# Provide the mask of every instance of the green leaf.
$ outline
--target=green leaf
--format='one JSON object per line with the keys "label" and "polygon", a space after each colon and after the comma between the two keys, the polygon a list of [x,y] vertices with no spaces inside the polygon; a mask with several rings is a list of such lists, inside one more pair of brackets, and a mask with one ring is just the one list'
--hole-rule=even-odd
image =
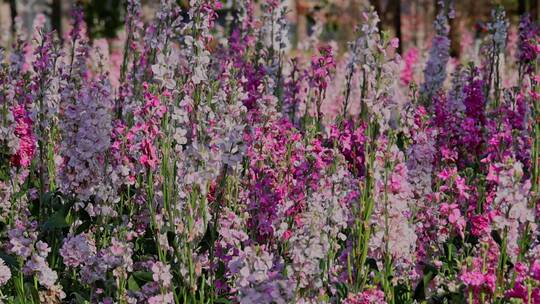
{"label": "green leaf", "polygon": [[376,260],[372,258],[367,258],[366,260],[366,264],[370,267],[369,268],[377,272],[379,271]]}
{"label": "green leaf", "polygon": [[76,303],[81,303],[83,304],[90,303],[89,301],[80,294],[76,292],[72,292],[71,295],[75,297]]}
{"label": "green leaf", "polygon": [[499,246],[499,247],[502,246],[502,239],[500,235],[497,230],[492,230],[491,235],[494,240]]}
{"label": "green leaf", "polygon": [[19,264],[15,257],[14,257],[3,252],[0,252],[0,258],[9,266],[13,269],[17,270],[19,268]]}
{"label": "green leaf", "polygon": [[26,303],[26,299],[20,298],[18,295],[13,302],[15,304],[19,304]]}
{"label": "green leaf", "polygon": [[346,298],[349,292],[347,284],[343,283],[337,283],[336,286],[337,290],[337,294],[340,299]]}
{"label": "green leaf", "polygon": [[133,275],[131,275],[128,280],[128,290],[133,291],[140,291],[140,288],[138,284]]}
{"label": "green leaf", "polygon": [[216,299],[215,299],[214,303],[230,304],[234,303],[230,300],[223,298],[218,298]]}
{"label": "green leaf", "polygon": [[24,285],[25,292],[29,295],[31,295],[36,304],[37,303],[39,302],[39,295],[38,291],[33,284],[29,282],[25,282]]}
{"label": "green leaf", "polygon": [[41,200],[41,203],[45,206],[52,209],[52,210],[56,211],[64,209],[69,210],[69,208],[73,205],[73,201],[67,200],[66,201],[64,197],[60,192],[56,191],[52,191],[54,192],[45,192]]}
{"label": "green leaf", "polygon": [[69,225],[66,220],[66,212],[63,208],[55,213],[47,220],[43,226],[43,230],[46,231],[57,229],[61,229],[64,228],[69,227]]}
{"label": "green leaf", "polygon": [[149,282],[153,281],[152,274],[151,272],[145,271],[137,271],[133,273],[133,276],[138,279],[145,282]]}
{"label": "green leaf", "polygon": [[425,300],[426,295],[425,294],[425,287],[429,285],[429,284],[437,274],[437,270],[434,266],[430,265],[426,265],[424,269],[424,275],[422,281],[419,282],[414,291],[414,299],[419,300]]}

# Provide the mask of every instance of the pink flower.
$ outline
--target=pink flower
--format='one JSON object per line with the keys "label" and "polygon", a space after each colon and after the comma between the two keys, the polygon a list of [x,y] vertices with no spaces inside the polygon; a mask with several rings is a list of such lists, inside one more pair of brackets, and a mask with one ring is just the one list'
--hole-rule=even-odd
{"label": "pink flower", "polygon": [[470,272],[466,272],[460,275],[460,279],[464,282],[464,284],[470,287],[477,288],[481,287],[484,284],[485,280],[484,275],[481,273],[476,271],[472,271]]}
{"label": "pink flower", "polygon": [[444,168],[438,175],[438,177],[444,181],[448,180],[449,179],[454,175],[456,174],[456,169],[454,168]]}
{"label": "pink flower", "polygon": [[528,296],[528,292],[526,287],[525,287],[521,284],[515,284],[514,288],[513,289],[506,292],[506,297],[511,298],[519,298],[523,300],[525,302],[523,302],[524,304],[527,300]]}
{"label": "pink flower", "polygon": [[490,164],[489,167],[488,175],[486,176],[486,180],[491,181],[497,183],[499,182],[499,176],[500,168],[499,168],[493,164]]}
{"label": "pink flower", "polygon": [[369,15],[368,13],[364,11],[363,13],[362,11],[362,16],[364,20],[365,21],[367,21],[365,22],[369,21]]}
{"label": "pink flower", "polygon": [[315,86],[321,92],[327,88],[331,72],[335,69],[336,65],[334,60],[332,48],[329,46],[325,46],[319,48],[320,55],[312,57],[311,64],[311,70],[310,80],[311,84]]}
{"label": "pink flower", "polygon": [[356,294],[351,294],[341,303],[346,304],[386,304],[385,297],[384,293],[378,289],[374,288],[372,289],[368,289],[360,293]]}
{"label": "pink flower", "polygon": [[33,121],[28,117],[28,113],[23,105],[18,106],[14,106],[11,110],[13,114],[16,124],[15,130],[15,134],[19,139],[19,146],[17,151],[11,158],[11,162],[14,166],[23,167],[28,167],[30,164],[35,153],[36,146],[35,141],[36,141],[34,136],[32,133],[32,125]]}
{"label": "pink flower", "polygon": [[288,240],[292,235],[292,231],[291,230],[287,230],[283,233],[282,237],[284,240]]}
{"label": "pink flower", "polygon": [[485,216],[481,215],[475,215],[470,218],[471,225],[472,223],[472,227],[471,231],[474,236],[479,236],[487,234],[491,233],[490,232],[490,223],[489,219]]}
{"label": "pink flower", "polygon": [[537,261],[534,261],[532,266],[531,267],[531,274],[534,279],[538,281],[540,281],[540,261],[536,260]]}
{"label": "pink flower", "polygon": [[152,143],[147,139],[144,139],[141,146],[142,148],[142,153],[143,153],[139,159],[142,165],[146,166],[147,168],[154,169],[156,168],[158,161],[156,153],[156,149]]}
{"label": "pink flower", "polygon": [[401,80],[403,84],[408,85],[410,84],[414,77],[414,73],[415,65],[418,59],[418,49],[414,48],[409,48],[411,49],[408,49],[404,56],[404,66],[402,71],[401,72]]}
{"label": "pink flower", "polygon": [[457,209],[453,209],[450,214],[448,220],[449,218],[449,222],[453,224],[457,223],[461,217],[461,214],[459,210]]}
{"label": "pink flower", "polygon": [[448,218],[448,222],[453,225],[457,232],[463,237],[464,235],[464,229],[466,225],[465,219],[464,218],[461,214],[459,207],[457,204],[450,204],[442,203],[440,209],[441,213],[444,217],[445,214]]}
{"label": "pink flower", "polygon": [[496,291],[495,290],[496,284],[496,276],[493,274],[488,274],[484,275],[484,283],[488,289],[492,292]]}
{"label": "pink flower", "polygon": [[457,176],[455,182],[456,187],[460,196],[460,197],[467,198],[469,197],[469,194],[466,192],[471,189],[465,184],[465,179],[460,177],[461,176]]}
{"label": "pink flower", "polygon": [[399,38],[394,37],[394,39],[393,37],[390,41],[390,45],[395,49],[397,49],[399,46]]}

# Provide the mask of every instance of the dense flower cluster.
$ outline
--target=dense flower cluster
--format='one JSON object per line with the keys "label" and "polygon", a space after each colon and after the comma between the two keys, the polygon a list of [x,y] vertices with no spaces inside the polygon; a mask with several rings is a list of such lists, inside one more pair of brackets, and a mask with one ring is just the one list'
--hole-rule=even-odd
{"label": "dense flower cluster", "polygon": [[285,1],[233,1],[235,14],[225,16],[221,1],[190,0],[187,12],[173,0],[162,0],[153,19],[143,21],[140,1],[128,0],[123,50],[103,40],[88,40],[83,13],[75,8],[67,35],[61,39],[46,31],[41,16],[31,40],[16,32],[13,47],[0,53],[0,303],[343,303],[347,304],[390,303],[540,303],[540,145],[539,26],[525,15],[518,27],[509,23],[502,8],[494,8],[487,32],[476,35],[482,52],[471,48],[460,58],[450,58],[449,19],[453,18],[452,1],[441,1],[429,52],[414,47],[404,51],[403,61],[397,51],[401,41],[379,30],[377,13],[372,9],[358,17],[357,38],[345,51],[333,43],[320,43],[320,23],[301,44],[314,51],[290,50]]}
{"label": "dense flower cluster", "polygon": [[15,127],[14,133],[18,140],[19,145],[16,152],[12,155],[11,159],[12,165],[20,167],[28,167],[35,153],[36,146],[35,139],[32,133],[32,120],[28,116],[28,114],[23,105],[20,105],[13,108],[12,111],[16,126]]}
{"label": "dense flower cluster", "polygon": [[384,300],[384,294],[381,290],[375,289],[367,289],[367,290],[358,294],[352,294],[347,297],[343,302],[345,304],[384,304],[388,303]]}

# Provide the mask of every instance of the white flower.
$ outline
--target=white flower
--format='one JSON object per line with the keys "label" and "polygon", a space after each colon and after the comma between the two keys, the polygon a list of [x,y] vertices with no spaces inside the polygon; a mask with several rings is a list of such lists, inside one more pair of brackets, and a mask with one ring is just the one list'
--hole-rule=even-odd
{"label": "white flower", "polygon": [[0,286],[2,286],[6,284],[9,280],[11,277],[11,273],[10,269],[6,264],[5,266],[4,260],[0,258]]}

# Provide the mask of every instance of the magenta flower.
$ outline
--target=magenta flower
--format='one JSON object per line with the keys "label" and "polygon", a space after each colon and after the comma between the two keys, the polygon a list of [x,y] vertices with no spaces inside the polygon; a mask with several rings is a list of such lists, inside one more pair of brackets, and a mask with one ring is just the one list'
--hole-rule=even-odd
{"label": "magenta flower", "polygon": [[11,110],[13,114],[15,121],[16,125],[15,130],[15,134],[19,139],[19,146],[15,154],[11,156],[11,161],[14,166],[22,167],[24,168],[29,166],[32,160],[35,153],[36,145],[36,140],[32,132],[32,125],[33,121],[29,117],[27,112],[23,104],[18,106],[14,106]]}
{"label": "magenta flower", "polygon": [[326,90],[331,72],[335,69],[336,65],[333,55],[333,49],[329,46],[323,46],[318,49],[320,55],[312,56],[311,63],[310,80],[311,84],[321,92]]}
{"label": "magenta flower", "polygon": [[480,288],[485,282],[485,278],[483,274],[479,272],[473,271],[469,272],[466,272],[460,275],[460,279],[464,282],[465,285],[476,289],[476,288]]}
{"label": "magenta flower", "polygon": [[400,78],[403,84],[408,85],[413,81],[414,77],[415,68],[415,64],[416,64],[419,56],[419,52],[418,49],[414,48],[410,48],[405,52],[404,57],[404,66],[401,72],[401,74]]}
{"label": "magenta flower", "polygon": [[148,139],[144,139],[141,145],[141,150],[142,154],[139,159],[140,163],[145,166],[153,170],[154,169],[156,168],[158,161],[156,153],[156,149],[153,144]]}

